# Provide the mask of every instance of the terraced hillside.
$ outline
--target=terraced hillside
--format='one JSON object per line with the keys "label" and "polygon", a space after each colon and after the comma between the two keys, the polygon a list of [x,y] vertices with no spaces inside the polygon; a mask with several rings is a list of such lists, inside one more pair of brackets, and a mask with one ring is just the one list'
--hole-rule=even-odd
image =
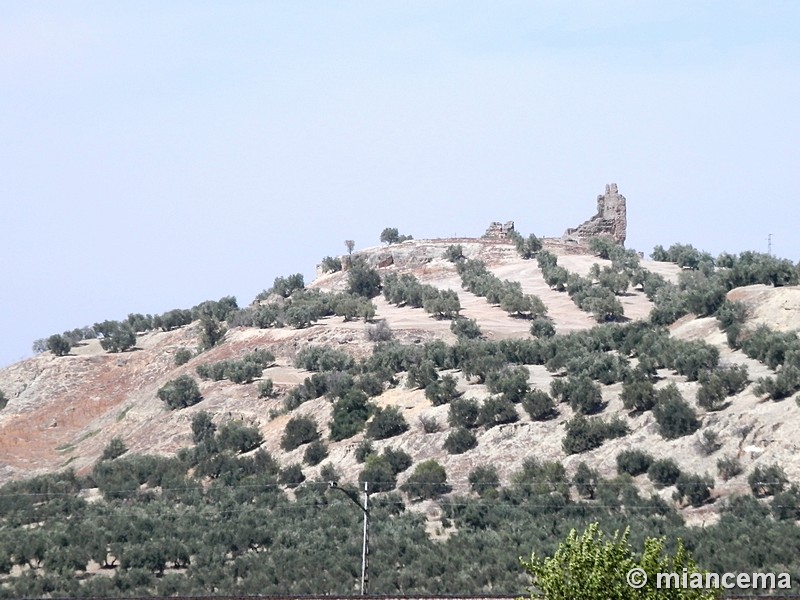
{"label": "terraced hillside", "polygon": [[[305,328],[230,327],[222,342],[176,367],[175,351],[197,346],[198,322],[167,332],[149,332],[139,336],[135,350],[117,354],[104,353],[97,340],[87,341],[64,358],[45,353],[1,371],[0,386],[12,400],[0,414],[0,456],[5,480],[48,472],[69,466],[79,473],[88,473],[111,439],[119,436],[132,452],[172,454],[191,444],[191,419],[198,411],[208,411],[219,421],[234,419],[257,425],[264,437],[264,446],[284,464],[302,461],[302,448],[285,453],[279,445],[286,421],[297,415],[310,416],[325,430],[330,418],[332,403],[326,396],[311,400],[286,413],[283,396],[312,373],[294,365],[298,352],[307,346],[328,345],[360,359],[369,356],[376,344],[367,339],[366,331],[375,324],[328,315]],[[562,447],[565,426],[575,411],[562,404],[555,419],[533,422],[521,405],[515,405],[518,421],[477,430],[477,448],[450,456],[442,445],[449,434],[448,405],[433,406],[422,389],[405,386],[405,373],[398,373],[397,383],[371,399],[377,407],[398,406],[410,430],[390,439],[375,442],[376,449],[389,446],[407,451],[416,462],[433,458],[441,462],[458,492],[467,491],[467,473],[482,461],[496,464],[504,481],[532,454],[545,460],[561,459],[569,470],[583,460],[606,476],[616,472],[615,456],[623,449],[646,448],[659,456],[669,456],[693,472],[714,474],[719,455],[733,455],[743,462],[742,474],[718,485],[713,494],[740,491],[751,468],[765,462],[781,462],[792,479],[800,477],[797,442],[791,424],[800,408],[792,403],[764,402],[753,393],[752,384],[731,398],[726,409],[711,413],[697,406],[695,398],[699,385],[669,369],[659,369],[656,389],[674,383],[697,412],[702,425],[695,434],[669,440],[659,435],[651,412],[630,415],[620,400],[622,381],[602,386],[603,416],[621,415],[632,432],[586,453],[566,455]],[[411,274],[424,284],[457,292],[461,307],[460,316],[475,320],[486,340],[531,339],[529,320],[512,316],[497,305],[463,289],[456,265],[443,257],[453,240],[409,241],[396,247],[368,249],[359,255],[374,264],[392,255],[392,265],[376,269],[381,274]],[[536,260],[522,260],[511,242],[472,240],[461,242],[465,258],[482,260],[498,278],[521,283],[522,292],[540,297],[559,335],[584,330],[598,325],[590,314],[578,308],[566,293],[548,287]],[[223,380],[201,382],[202,402],[184,410],[168,411],[156,393],[166,382],[184,374],[195,376],[198,365],[240,357],[257,348],[271,350],[276,360],[261,376],[273,380],[277,392],[273,398],[258,398],[258,380],[244,386]],[[396,341],[419,346],[435,340],[455,344],[450,320],[434,318],[422,309],[393,305],[378,295],[374,321],[387,323]],[[787,330],[798,324],[797,289],[756,286],[732,290],[728,296],[748,300],[755,321]],[[730,348],[715,319],[685,316],[671,327],[671,336],[683,340],[703,340],[720,350],[723,363],[747,365],[751,380],[770,374],[769,368]],[[348,479],[356,480],[360,467],[354,452],[365,435],[330,443],[329,460]],[[612,262],[587,254],[568,253],[572,248],[550,243],[560,266],[586,277],[594,264],[607,267]],[[629,287],[620,297],[626,321],[646,319],[653,305],[640,287]],[[455,377],[460,394],[481,401],[492,395],[485,385],[457,370],[440,370]],[[549,391],[554,379],[563,377],[563,370],[550,370],[544,365],[527,365],[529,387]],[[349,282],[347,271],[319,275],[307,288],[327,292],[345,291]],[[682,269],[671,262],[642,261],[642,267],[676,282]],[[719,449],[707,455],[697,447],[706,431],[716,432]],[[435,419],[442,427],[438,433],[425,433],[420,418]],[[320,466],[305,467],[306,476],[317,476]],[[660,491],[668,499],[670,490]]]}

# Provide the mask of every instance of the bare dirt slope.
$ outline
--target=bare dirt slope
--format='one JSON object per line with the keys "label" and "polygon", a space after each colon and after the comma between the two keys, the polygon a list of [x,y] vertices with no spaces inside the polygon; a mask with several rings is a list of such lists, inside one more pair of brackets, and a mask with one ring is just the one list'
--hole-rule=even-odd
{"label": "bare dirt slope", "polygon": [[[238,385],[225,381],[200,383],[204,400],[194,407],[168,412],[155,394],[165,382],[182,374],[194,374],[197,365],[237,357],[258,347],[272,350],[278,363],[264,372],[283,393],[309,374],[292,366],[297,351],[308,344],[325,344],[346,350],[357,357],[368,355],[373,345],[365,337],[365,324],[329,317],[304,330],[239,328],[229,331],[220,345],[178,367],[173,363],[176,349],[197,347],[196,325],[139,336],[136,350],[117,355],[104,353],[95,340],[59,359],[47,353],[0,370],[0,387],[11,401],[0,413],[0,481],[71,467],[88,473],[111,438],[119,435],[133,452],[171,453],[191,444],[190,421],[196,412],[207,409],[219,420],[240,419],[259,425],[267,447],[284,465],[302,460],[302,448],[284,454],[278,442],[289,415],[278,415],[282,399],[259,399],[256,384]],[[478,449],[459,455],[447,455],[442,446],[447,434],[447,406],[433,407],[420,390],[409,390],[402,386],[384,392],[375,402],[400,407],[411,427],[407,434],[374,444],[404,449],[417,461],[434,457],[445,466],[456,490],[464,488],[468,472],[477,464],[492,462],[506,479],[527,456],[563,460],[570,471],[582,460],[610,475],[615,472],[617,452],[628,447],[646,448],[655,455],[673,457],[685,470],[715,475],[719,456],[738,456],[748,471],[754,464],[782,463],[791,479],[800,479],[800,443],[796,426],[800,412],[796,402],[761,402],[749,387],[720,412],[708,414],[698,408],[704,427],[716,431],[722,447],[708,457],[698,450],[699,434],[669,441],[660,438],[651,413],[630,418],[631,434],[583,455],[566,457],[561,446],[565,422],[573,415],[567,407],[552,421],[533,423],[519,406],[520,421],[480,432]],[[529,321],[513,318],[484,299],[462,290],[455,267],[441,257],[452,240],[433,240],[363,251],[374,264],[390,262],[380,272],[411,272],[424,282],[458,291],[464,315],[475,319],[488,339],[529,337]],[[541,296],[559,333],[593,327],[592,317],[574,306],[567,294],[549,290],[535,261],[520,259],[511,244],[500,241],[461,240],[466,256],[483,259],[498,277],[520,282],[525,292]],[[733,290],[730,295],[749,304],[753,322],[785,330],[800,326],[800,289],[757,286]],[[455,342],[448,321],[434,319],[420,309],[393,306],[376,297],[377,317],[389,323],[399,341],[412,343],[438,339]],[[748,364],[752,378],[769,374],[768,368],[728,348],[714,320],[686,317],[673,326],[672,334],[683,339],[702,339],[719,347],[725,362]],[[348,477],[355,478],[359,468],[353,452],[361,436],[330,445],[330,461]],[[640,291],[631,290],[621,299],[628,319],[645,318],[652,305]],[[595,257],[559,252],[559,264],[585,275],[594,263],[606,264]],[[322,425],[330,418],[330,402],[322,398],[302,404],[294,414],[310,414]],[[320,275],[310,287],[337,291],[346,285],[346,273]],[[605,386],[606,416],[624,412],[619,397],[621,384]],[[674,381],[692,404],[698,385],[665,371],[659,386]],[[531,386],[548,389],[552,376],[542,366],[529,366]],[[469,397],[484,398],[486,389],[456,373],[460,389]],[[673,264],[645,262],[643,266],[674,280],[681,271]],[[742,490],[745,474],[726,483],[717,480],[716,495]],[[439,433],[425,434],[419,417],[436,418],[443,428]],[[702,522],[708,509],[699,509],[696,518]],[[320,468],[305,467],[308,477]],[[641,485],[651,486],[642,475]]]}

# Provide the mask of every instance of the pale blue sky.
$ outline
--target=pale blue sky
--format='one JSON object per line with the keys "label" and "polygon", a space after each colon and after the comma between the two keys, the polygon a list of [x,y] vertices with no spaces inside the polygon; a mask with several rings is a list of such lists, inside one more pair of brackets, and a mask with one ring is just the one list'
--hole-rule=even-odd
{"label": "pale blue sky", "polygon": [[766,249],[766,236],[773,232],[775,254],[799,260],[800,182],[800,4],[793,2],[288,2],[45,2],[0,0],[0,200],[2,204],[0,366],[29,355],[33,339],[133,312],[155,313],[234,293],[244,306],[277,276],[301,270],[309,280],[323,255],[344,253],[343,239],[354,239],[359,247],[377,245],[380,230],[391,225],[418,238],[481,234],[489,221],[514,219],[522,232],[554,236],[592,215],[596,196],[612,180],[629,201],[629,246],[649,252],[655,243],[687,242],[712,252]]}

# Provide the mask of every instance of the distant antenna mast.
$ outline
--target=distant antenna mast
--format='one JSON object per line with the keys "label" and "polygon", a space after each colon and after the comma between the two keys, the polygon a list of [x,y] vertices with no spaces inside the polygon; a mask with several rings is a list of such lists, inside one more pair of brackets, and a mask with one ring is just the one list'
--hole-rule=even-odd
{"label": "distant antenna mast", "polygon": [[771,234],[768,234],[768,254],[771,255],[772,253],[772,240],[773,234],[769,233]]}

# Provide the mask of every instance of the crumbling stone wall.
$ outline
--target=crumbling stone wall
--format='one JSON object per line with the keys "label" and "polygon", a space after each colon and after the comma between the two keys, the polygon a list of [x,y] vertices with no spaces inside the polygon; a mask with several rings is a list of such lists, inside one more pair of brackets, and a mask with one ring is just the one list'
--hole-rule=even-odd
{"label": "crumbling stone wall", "polygon": [[514,221],[509,221],[505,223],[495,222],[491,223],[482,237],[484,238],[497,239],[505,239],[515,230]]}
{"label": "crumbling stone wall", "polygon": [[575,228],[567,229],[561,238],[566,242],[583,243],[592,237],[603,236],[609,236],[618,244],[624,246],[626,238],[627,223],[626,214],[626,198],[618,193],[618,186],[614,183],[606,185],[604,194],[597,196],[597,214],[587,221]]}

